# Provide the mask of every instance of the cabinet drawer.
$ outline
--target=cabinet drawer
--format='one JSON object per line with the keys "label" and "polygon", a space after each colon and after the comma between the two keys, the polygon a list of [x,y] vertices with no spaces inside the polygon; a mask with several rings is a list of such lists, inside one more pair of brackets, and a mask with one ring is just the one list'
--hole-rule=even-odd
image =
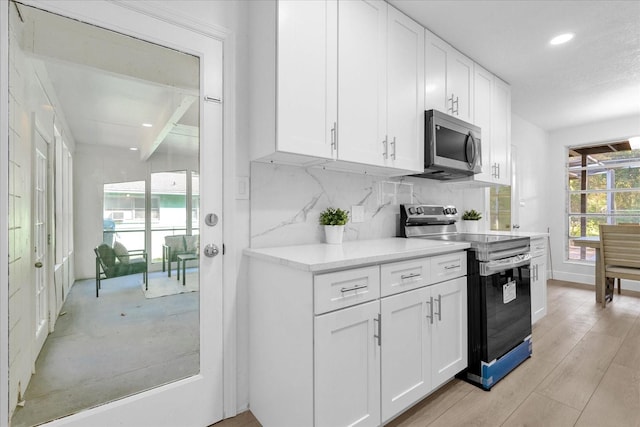
{"label": "cabinet drawer", "polygon": [[538,256],[542,256],[546,254],[546,238],[532,238],[530,241],[530,248],[531,256],[534,257]]}
{"label": "cabinet drawer", "polygon": [[379,298],[380,292],[379,266],[372,266],[370,267],[360,268],[324,274],[316,275],[314,279],[314,308],[315,314],[319,314],[365,302]]}
{"label": "cabinet drawer", "polygon": [[398,262],[381,265],[381,296],[383,297],[410,290],[415,289],[428,284],[430,280],[430,262],[429,258],[425,258],[415,260]]}
{"label": "cabinet drawer", "polygon": [[447,254],[433,257],[430,259],[431,263],[430,268],[431,273],[430,277],[431,277],[430,283],[436,283],[462,276],[467,275],[467,256],[466,252],[454,252],[456,253]]}

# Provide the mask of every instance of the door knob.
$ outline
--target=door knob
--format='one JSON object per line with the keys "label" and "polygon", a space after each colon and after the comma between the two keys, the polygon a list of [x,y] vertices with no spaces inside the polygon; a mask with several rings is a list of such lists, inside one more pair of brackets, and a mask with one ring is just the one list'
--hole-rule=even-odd
{"label": "door knob", "polygon": [[39,261],[34,264],[36,268],[42,268],[43,265],[42,262]]}
{"label": "door knob", "polygon": [[204,248],[204,252],[205,256],[210,257],[214,257],[218,255],[219,253],[219,248],[214,244],[207,244]]}

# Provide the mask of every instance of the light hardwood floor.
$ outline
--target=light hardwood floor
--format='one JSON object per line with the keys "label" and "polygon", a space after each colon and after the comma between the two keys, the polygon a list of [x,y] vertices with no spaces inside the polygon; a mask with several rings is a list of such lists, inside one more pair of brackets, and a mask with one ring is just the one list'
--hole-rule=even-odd
{"label": "light hardwood floor", "polygon": [[[640,426],[640,295],[615,295],[613,303],[603,309],[596,304],[593,288],[555,280],[548,280],[548,314],[533,327],[533,356],[487,392],[460,380],[453,380],[390,423],[389,427],[456,426],[592,426],[605,427]],[[215,424],[215,427],[257,427],[261,426],[249,411],[234,418]]]}

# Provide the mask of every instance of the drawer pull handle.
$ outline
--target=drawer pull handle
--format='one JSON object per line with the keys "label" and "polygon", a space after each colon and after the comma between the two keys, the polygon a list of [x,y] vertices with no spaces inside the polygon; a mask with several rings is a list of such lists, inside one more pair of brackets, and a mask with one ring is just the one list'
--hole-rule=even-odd
{"label": "drawer pull handle", "polygon": [[341,288],[341,293],[351,292],[352,291],[356,293],[357,294],[359,289],[364,289],[368,287],[368,285],[358,285],[348,288]]}
{"label": "drawer pull handle", "polygon": [[401,279],[404,280],[413,278],[417,277],[421,277],[422,276],[418,273],[410,273],[412,274],[401,275]]}
{"label": "drawer pull handle", "polygon": [[445,270],[448,270],[460,268],[460,264],[456,264],[458,265],[454,265],[444,266]]}

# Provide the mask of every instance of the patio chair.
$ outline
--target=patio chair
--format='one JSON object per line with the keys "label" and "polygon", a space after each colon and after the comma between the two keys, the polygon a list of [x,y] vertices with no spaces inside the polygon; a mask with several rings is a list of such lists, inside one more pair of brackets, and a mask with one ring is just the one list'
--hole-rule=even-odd
{"label": "patio chair", "polygon": [[102,280],[134,274],[142,273],[145,289],[148,289],[148,269],[147,254],[145,250],[128,250],[119,242],[115,240],[113,248],[105,243],[98,245],[94,250],[96,257],[96,296],[98,298]]}
{"label": "patio chair", "polygon": [[600,225],[600,252],[602,293],[602,306],[606,307],[607,300],[613,300],[614,279],[626,279],[640,281],[640,226],[634,225]]}

